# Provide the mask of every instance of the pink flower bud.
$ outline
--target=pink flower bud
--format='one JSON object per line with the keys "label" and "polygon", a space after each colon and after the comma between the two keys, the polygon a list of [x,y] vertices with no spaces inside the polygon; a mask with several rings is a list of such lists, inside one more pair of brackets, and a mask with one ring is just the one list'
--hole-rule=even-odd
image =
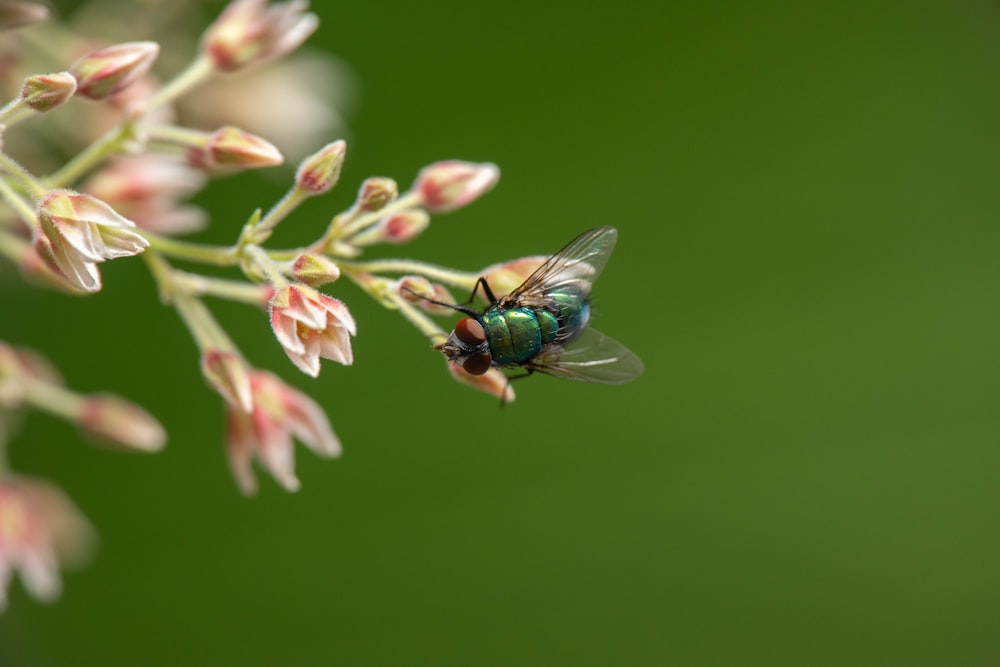
{"label": "pink flower bud", "polygon": [[252,410],[251,393],[248,367],[241,357],[235,353],[211,349],[202,354],[201,363],[202,374],[212,387],[231,405],[248,413]]}
{"label": "pink flower bud", "polygon": [[294,447],[293,436],[299,439],[317,455],[331,458],[341,455],[341,445],[322,409],[307,396],[286,384],[273,374],[253,369],[250,373],[253,409],[248,413],[230,404],[227,410],[227,451],[232,472],[241,491],[248,496],[257,491],[257,483],[252,471],[252,460],[256,458],[287,491],[297,491],[300,484],[295,474]]}
{"label": "pink flower bud", "polygon": [[91,554],[95,537],[93,528],[68,497],[55,487],[43,481],[20,476],[9,476],[0,480],[0,575],[0,612],[7,607],[7,589],[13,572],[18,572],[26,590],[37,599],[45,602],[57,599],[61,592],[60,569],[83,564]]}
{"label": "pink flower bud", "polygon": [[159,45],[154,42],[130,42],[99,49],[78,60],[69,69],[77,81],[77,89],[80,94],[94,100],[102,100],[123,90],[148,72],[159,53]]}
{"label": "pink flower bud", "polygon": [[39,204],[38,217],[42,235],[36,235],[36,252],[73,285],[87,292],[95,292],[101,289],[100,276],[95,264],[108,260],[142,253],[148,245],[146,239],[134,231],[134,223],[120,215],[105,203],[91,196],[67,190],[56,190],[48,193]]}
{"label": "pink flower bud", "polygon": [[518,287],[549,258],[545,256],[529,256],[508,262],[492,265],[484,269],[481,273],[497,297],[508,294]]}
{"label": "pink flower bud", "polygon": [[423,276],[404,276],[399,281],[399,294],[408,301],[417,305],[430,314],[445,315],[453,313],[453,309],[430,302],[428,299],[450,304],[456,303],[452,294],[443,286],[437,283],[432,283]]}
{"label": "pink flower bud", "polygon": [[76,79],[68,72],[60,72],[58,73],[32,76],[25,79],[22,85],[20,96],[25,105],[39,112],[45,112],[64,104],[76,91],[77,84]]}
{"label": "pink flower bud", "polygon": [[515,398],[514,391],[509,380],[503,372],[496,368],[490,368],[486,373],[479,375],[473,375],[464,370],[457,362],[447,361],[448,370],[455,379],[464,384],[494,396],[501,399],[502,403],[511,403]]}
{"label": "pink flower bud", "polygon": [[493,163],[475,163],[454,160],[433,163],[420,171],[413,187],[422,196],[422,205],[432,213],[442,213],[454,210],[470,203],[493,188],[499,179],[499,168]]}
{"label": "pink flower bud", "polygon": [[0,30],[9,30],[25,26],[48,19],[51,11],[46,6],[36,2],[12,0],[0,2]]}
{"label": "pink flower bud", "polygon": [[189,155],[189,160],[194,166],[214,170],[230,170],[240,168],[254,168],[276,166],[284,163],[284,158],[276,147],[262,138],[231,126],[226,126],[211,134],[204,145],[195,148]]}
{"label": "pink flower bud", "polygon": [[135,404],[120,397],[108,394],[97,394],[86,397],[83,401],[77,419],[78,425],[88,434],[128,448],[146,452],[155,452],[162,449],[166,442],[166,433],[158,421],[147,412]]}
{"label": "pink flower bud", "polygon": [[295,258],[292,263],[291,274],[297,281],[312,287],[317,287],[337,280],[340,276],[340,267],[324,256],[310,253],[304,253]]}
{"label": "pink flower bud", "polygon": [[351,244],[360,247],[381,243],[400,244],[408,242],[424,231],[430,224],[430,215],[422,209],[406,209],[382,219],[374,225],[358,234],[350,239]]}
{"label": "pink flower bud", "polygon": [[304,13],[309,3],[299,0],[268,6],[267,0],[233,0],[203,34],[200,47],[202,52],[210,58],[219,70],[230,71],[276,59],[294,50],[312,34],[318,25],[318,19],[314,14]]}
{"label": "pink flower bud", "polygon": [[325,295],[306,285],[290,285],[276,291],[270,303],[270,317],[272,328],[278,340],[293,363],[306,374],[315,377],[319,374],[321,357],[349,365],[354,361],[349,337],[356,334],[356,324],[348,309],[341,301]]}
{"label": "pink flower bud", "polygon": [[338,181],[346,152],[346,142],[339,140],[326,146],[318,152],[307,158],[299,165],[296,174],[296,184],[300,188],[314,194],[320,194],[331,190]]}
{"label": "pink flower bud", "polygon": [[374,177],[365,180],[359,191],[356,205],[361,211],[372,212],[380,210],[398,196],[398,185],[392,178]]}

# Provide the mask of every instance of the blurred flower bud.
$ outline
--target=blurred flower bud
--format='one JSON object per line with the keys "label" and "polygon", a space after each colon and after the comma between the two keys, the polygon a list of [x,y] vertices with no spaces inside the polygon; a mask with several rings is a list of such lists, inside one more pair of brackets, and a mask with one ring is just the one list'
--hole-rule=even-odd
{"label": "blurred flower bud", "polygon": [[408,301],[417,305],[430,314],[445,315],[454,312],[451,308],[434,303],[427,299],[449,304],[456,304],[453,295],[443,286],[437,283],[432,283],[423,276],[404,276],[399,281],[399,294]]}
{"label": "blurred flower bud", "polygon": [[365,180],[359,190],[356,205],[360,211],[370,212],[379,211],[398,196],[398,185],[393,179],[382,177],[373,177]]}
{"label": "blurred flower bud", "polygon": [[422,209],[406,209],[387,217],[356,235],[350,239],[351,244],[360,247],[381,243],[400,244],[408,242],[424,231],[430,224],[430,215]]}
{"label": "blurred flower bud", "polygon": [[253,370],[249,373],[252,396],[252,410],[248,413],[229,405],[227,411],[227,451],[231,469],[241,492],[249,496],[257,491],[257,483],[252,470],[252,462],[256,458],[287,491],[293,492],[299,489],[300,484],[295,474],[294,448],[293,435],[300,440],[317,455],[332,458],[341,455],[341,445],[321,407],[304,394],[291,387],[269,372]]}
{"label": "blurred flower bud", "polygon": [[39,204],[38,217],[44,240],[38,234],[35,246],[37,252],[55,269],[62,273],[71,284],[87,292],[95,292],[101,289],[100,275],[95,264],[106,260],[142,253],[148,245],[146,239],[134,231],[134,223],[120,215],[105,203],[91,196],[67,190],[56,190],[48,193]]}
{"label": "blurred flower bud", "polygon": [[26,78],[23,83],[20,95],[25,105],[38,112],[45,112],[55,108],[66,102],[76,92],[77,82],[73,75],[68,72],[61,72],[51,74],[37,75]]}
{"label": "blurred flower bud", "polygon": [[246,364],[240,356],[232,352],[211,349],[206,351],[201,357],[201,366],[202,374],[208,382],[230,405],[240,409],[248,414],[252,409],[251,390],[249,378],[249,370]]}
{"label": "blurred flower bud", "polygon": [[51,11],[43,4],[36,2],[12,0],[1,0],[0,5],[0,30],[8,30],[18,28],[48,19]]}
{"label": "blurred flower bud", "polygon": [[180,204],[178,200],[185,199],[201,189],[206,179],[205,174],[173,156],[147,154],[143,155],[119,157],[109,162],[87,180],[81,190],[107,203],[124,216],[135,222],[139,228],[166,235],[187,233],[201,229],[206,221],[205,211],[197,207]]}
{"label": "blurred flower bud", "polygon": [[475,163],[453,160],[433,163],[420,171],[413,187],[422,196],[422,205],[432,213],[442,213],[454,210],[470,203],[493,188],[499,179],[500,173],[498,166],[491,163]]}
{"label": "blurred flower bud", "polygon": [[346,142],[339,140],[329,144],[319,151],[304,160],[299,166],[296,173],[296,186],[313,194],[320,194],[331,190],[336,184],[339,178],[346,151]]}
{"label": "blurred flower bud", "polygon": [[496,368],[491,368],[485,373],[478,375],[474,375],[467,372],[457,363],[453,361],[446,361],[448,370],[455,379],[464,384],[494,396],[501,399],[502,403],[510,403],[516,398],[509,379],[503,372]]}
{"label": "blurred flower bud", "polygon": [[318,19],[313,13],[306,13],[308,2],[301,0],[293,0],[268,6],[267,0],[233,0],[203,34],[200,47],[203,54],[211,58],[216,68],[225,71],[232,71],[278,58],[294,50],[312,34],[318,25]]}
{"label": "blurred flower bud", "polygon": [[91,554],[95,540],[93,528],[68,497],[55,487],[42,481],[20,476],[11,476],[0,480],[0,612],[7,607],[7,591],[12,573],[18,572],[26,590],[38,600],[47,602],[57,599],[61,592],[60,568],[82,565]]}
{"label": "blurred flower bud", "polygon": [[226,126],[209,135],[204,144],[193,148],[189,155],[189,161],[195,166],[212,170],[229,170],[243,168],[254,168],[276,166],[283,163],[284,158],[276,147],[262,138],[231,126]]}
{"label": "blurred flower bud", "polygon": [[311,287],[317,287],[337,280],[341,274],[340,269],[336,263],[321,255],[309,253],[303,253],[296,257],[291,264],[291,274],[294,279]]}
{"label": "blurred flower bud", "polygon": [[160,451],[166,444],[166,433],[161,424],[147,412],[132,402],[112,394],[96,394],[84,397],[77,419],[78,425],[88,434],[128,448],[146,452]]}
{"label": "blurred flower bud", "polygon": [[102,100],[121,91],[148,72],[159,52],[159,45],[153,41],[124,43],[97,50],[78,60],[71,66],[70,71],[76,79],[78,93],[94,100]]}
{"label": "blurred flower bud", "polygon": [[518,287],[546,261],[548,260],[548,256],[529,256],[504,263],[496,264],[486,267],[481,273],[497,297],[508,294]]}

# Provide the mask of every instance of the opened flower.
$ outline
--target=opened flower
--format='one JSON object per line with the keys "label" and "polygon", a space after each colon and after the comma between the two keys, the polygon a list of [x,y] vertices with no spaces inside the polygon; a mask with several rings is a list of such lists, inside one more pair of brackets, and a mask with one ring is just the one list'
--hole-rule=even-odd
{"label": "opened flower", "polygon": [[44,482],[23,477],[11,477],[0,481],[0,611],[6,608],[8,588],[14,573],[18,572],[24,586],[31,595],[42,602],[56,600],[61,592],[60,568],[80,564],[88,554],[93,542],[93,531],[88,521],[60,490]]}
{"label": "opened flower", "polygon": [[354,360],[349,336],[356,335],[356,324],[345,304],[306,285],[296,284],[277,289],[270,303],[270,318],[273,331],[293,363],[305,373],[314,377],[318,375],[320,368],[320,358],[326,358],[349,366]]}
{"label": "opened flower", "polygon": [[257,483],[252,470],[252,462],[256,458],[280,485],[289,491],[297,491],[300,485],[294,470],[294,435],[319,456],[330,458],[340,456],[341,446],[322,409],[307,396],[286,384],[276,376],[266,371],[252,370],[249,375],[253,407],[249,413],[234,403],[227,403],[228,443],[228,454],[230,465],[238,486],[243,493],[249,495],[257,491]]}

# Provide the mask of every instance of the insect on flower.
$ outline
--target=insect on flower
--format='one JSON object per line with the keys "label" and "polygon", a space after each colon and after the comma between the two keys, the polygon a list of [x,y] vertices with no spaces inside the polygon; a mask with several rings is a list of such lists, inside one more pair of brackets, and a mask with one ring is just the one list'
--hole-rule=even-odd
{"label": "insect on flower", "polygon": [[[589,296],[592,286],[605,266],[617,240],[617,231],[614,227],[604,226],[583,233],[544,263],[511,293],[497,298],[484,277],[479,278],[466,305],[453,305],[426,299],[468,315],[458,321],[447,341],[436,347],[473,376],[484,374],[492,367],[523,368],[528,376],[537,371],[561,378],[607,384],[620,384],[637,378],[643,371],[642,361],[623,345],[588,326],[591,312]],[[480,287],[489,304],[482,313],[470,306]]]}

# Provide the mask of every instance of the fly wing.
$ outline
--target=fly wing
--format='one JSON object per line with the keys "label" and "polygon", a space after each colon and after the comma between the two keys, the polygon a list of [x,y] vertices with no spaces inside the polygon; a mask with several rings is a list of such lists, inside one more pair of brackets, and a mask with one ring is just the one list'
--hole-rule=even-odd
{"label": "fly wing", "polygon": [[602,226],[583,233],[550,258],[524,281],[521,285],[508,295],[505,300],[514,301],[531,306],[534,299],[543,299],[545,293],[555,288],[572,284],[579,288],[584,296],[588,295],[592,286],[605,266],[617,240],[617,230],[610,226]]}
{"label": "fly wing", "polygon": [[527,368],[565,379],[606,384],[619,384],[631,381],[642,374],[644,367],[640,359],[623,345],[617,341],[591,328],[586,328],[566,350],[557,345],[552,345],[544,349],[527,364]]}

